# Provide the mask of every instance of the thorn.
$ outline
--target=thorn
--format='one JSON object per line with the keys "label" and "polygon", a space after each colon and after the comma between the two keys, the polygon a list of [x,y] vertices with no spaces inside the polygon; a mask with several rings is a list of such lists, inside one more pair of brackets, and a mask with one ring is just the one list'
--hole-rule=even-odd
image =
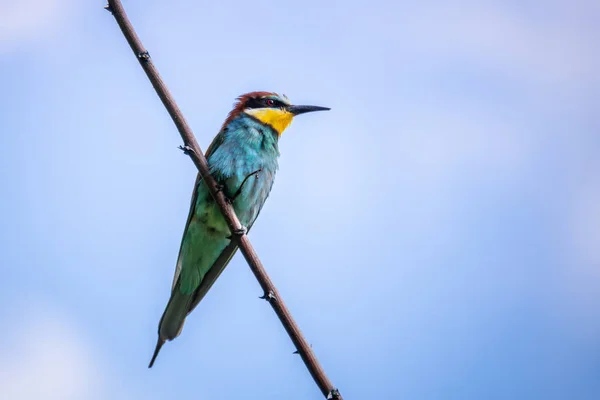
{"label": "thorn", "polygon": [[234,235],[239,236],[243,236],[247,231],[246,227],[242,226],[238,229],[234,230]]}
{"label": "thorn", "polygon": [[[294,354],[299,354],[299,351],[297,350],[292,353]],[[312,348],[312,344],[309,344],[309,347]]]}
{"label": "thorn", "polygon": [[112,14],[113,14],[113,11],[110,5],[111,4],[106,4],[104,7],[104,9]]}
{"label": "thorn", "polygon": [[227,239],[231,240],[235,237],[239,238],[240,237],[246,234],[247,230],[247,228],[243,226],[240,226],[242,227],[233,231],[232,235],[228,236]]}
{"label": "thorn", "polygon": [[340,398],[340,393],[338,389],[337,388],[333,388],[328,394],[326,398],[329,399],[335,400]]}
{"label": "thorn", "polygon": [[264,295],[259,297],[259,299],[267,300],[269,302],[276,300],[276,298],[273,291],[269,291],[269,292],[264,294]]}
{"label": "thorn", "polygon": [[150,56],[148,51],[144,51],[137,54],[138,58],[146,62],[148,62],[150,60]]}
{"label": "thorn", "polygon": [[182,150],[185,155],[189,155],[195,153],[193,149],[188,145],[185,145],[181,146],[181,145],[177,147],[181,150]]}

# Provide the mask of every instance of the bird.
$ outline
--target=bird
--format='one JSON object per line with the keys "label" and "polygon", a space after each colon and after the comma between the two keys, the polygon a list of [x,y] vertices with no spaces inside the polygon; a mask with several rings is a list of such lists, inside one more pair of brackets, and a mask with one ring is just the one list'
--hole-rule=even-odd
{"label": "bird", "polygon": [[[296,116],[311,112],[329,110],[328,107],[302,105],[292,105],[287,97],[273,92],[255,91],[238,96],[233,107],[205,154],[211,175],[215,178],[228,203],[232,206],[245,232],[249,232],[271,191],[278,166],[279,151],[278,142],[282,134]],[[194,185],[190,207],[181,242],[169,299],[158,325],[158,340],[148,368],[152,367],[164,343],[179,336],[187,317],[201,301],[230,261],[238,247],[222,214],[212,197],[200,174],[198,174]]]}

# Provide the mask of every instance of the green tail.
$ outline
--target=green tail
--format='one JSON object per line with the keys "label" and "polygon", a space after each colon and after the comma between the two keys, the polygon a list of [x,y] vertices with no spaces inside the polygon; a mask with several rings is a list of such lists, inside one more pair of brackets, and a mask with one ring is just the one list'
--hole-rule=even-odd
{"label": "green tail", "polygon": [[148,368],[152,367],[163,344],[168,340],[173,340],[181,333],[193,296],[192,294],[187,295],[182,293],[179,289],[179,285],[176,285],[173,290],[169,301],[159,323],[158,336],[158,341],[153,355]]}

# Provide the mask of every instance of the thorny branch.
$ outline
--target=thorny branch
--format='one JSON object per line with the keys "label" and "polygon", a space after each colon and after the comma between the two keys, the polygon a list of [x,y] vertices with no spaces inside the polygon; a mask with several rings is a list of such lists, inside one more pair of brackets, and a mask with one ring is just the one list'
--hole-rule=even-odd
{"label": "thorny branch", "polygon": [[231,231],[240,234],[232,235],[232,240],[237,240],[240,249],[265,294],[264,298],[268,300],[287,332],[310,373],[324,396],[328,399],[344,400],[341,395],[328,378],[309,345],[265,270],[243,229],[232,207],[228,202],[209,171],[209,167],[192,131],[155,67],[148,52],[143,46],[127,16],[120,0],[108,0],[108,4],[105,8],[112,13],[121,30],[153,86],[174,122],[183,140],[184,144],[182,148],[190,157],[199,171],[210,192],[220,209]]}

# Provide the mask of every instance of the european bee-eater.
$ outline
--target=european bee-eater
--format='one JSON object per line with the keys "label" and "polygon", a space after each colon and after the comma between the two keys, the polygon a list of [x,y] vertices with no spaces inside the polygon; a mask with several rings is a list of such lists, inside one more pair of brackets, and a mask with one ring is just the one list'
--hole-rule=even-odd
{"label": "european bee-eater", "polygon": [[[325,107],[292,105],[285,96],[267,92],[252,92],[239,97],[220,130],[207,150],[206,155],[211,173],[222,188],[224,195],[232,205],[242,225],[249,231],[260,212],[271,190],[278,167],[278,141],[282,133],[290,124],[297,114],[330,109]],[[185,319],[199,303],[227,265],[238,248],[231,239],[231,233],[219,209],[198,173],[194,186],[189,213],[181,242],[170,298],[159,323],[157,344],[149,366],[151,368],[163,344],[176,338],[181,332]]]}

